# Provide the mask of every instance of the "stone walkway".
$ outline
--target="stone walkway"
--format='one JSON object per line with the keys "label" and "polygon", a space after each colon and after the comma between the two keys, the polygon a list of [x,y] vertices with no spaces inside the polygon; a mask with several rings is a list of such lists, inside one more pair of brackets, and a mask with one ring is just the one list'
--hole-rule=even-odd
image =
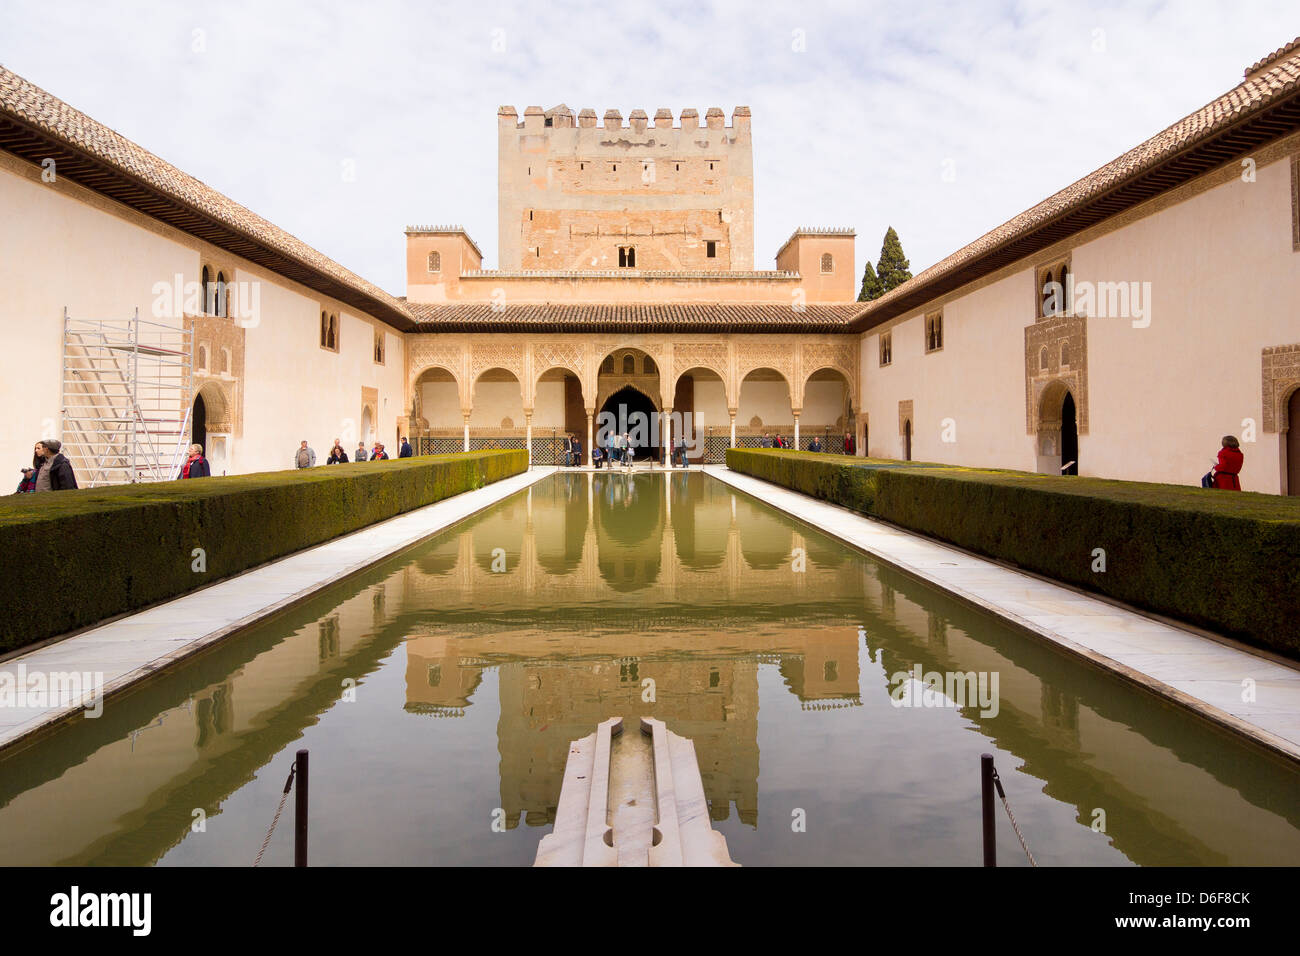
{"label": "stone walkway", "polygon": [[[1295,760],[1300,760],[1300,666],[1272,659],[1226,639],[1213,639],[1057,584],[979,558],[842,508],[718,466],[707,466],[706,471],[731,486],[877,558],[1151,690]],[[1246,680],[1254,680],[1254,701],[1243,701]]]}
{"label": "stone walkway", "polygon": [[[111,700],[113,694],[271,614],[303,600],[325,588],[488,507],[554,473],[553,467],[535,467],[530,471],[436,503],[292,555],[157,606],[16,655],[0,663],[0,683],[7,673],[20,686],[32,687],[31,678],[50,680],[52,675],[96,675],[87,684],[102,682],[103,698]],[[0,697],[0,752],[27,736],[71,718],[84,707],[80,702],[30,700],[30,695],[16,706]]]}

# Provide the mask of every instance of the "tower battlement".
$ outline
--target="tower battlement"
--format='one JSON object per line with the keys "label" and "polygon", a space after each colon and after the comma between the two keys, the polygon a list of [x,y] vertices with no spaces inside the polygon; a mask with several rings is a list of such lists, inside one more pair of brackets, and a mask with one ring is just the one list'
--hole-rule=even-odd
{"label": "tower battlement", "polygon": [[616,109],[606,110],[598,125],[597,112],[589,106],[576,112],[563,103],[548,109],[529,105],[520,117],[512,105],[499,108],[499,267],[505,270],[579,271],[624,268],[676,271],[741,271],[753,269],[753,165],[749,107],[735,107],[730,126],[720,107],[707,108],[702,121],[698,110],[686,107],[677,117],[667,108],[633,110],[626,118]]}

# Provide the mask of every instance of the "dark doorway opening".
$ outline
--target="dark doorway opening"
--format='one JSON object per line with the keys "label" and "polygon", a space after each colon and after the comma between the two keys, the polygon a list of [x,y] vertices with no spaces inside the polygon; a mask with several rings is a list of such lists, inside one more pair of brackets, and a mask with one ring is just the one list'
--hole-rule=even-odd
{"label": "dark doorway opening", "polygon": [[211,453],[207,446],[206,425],[206,405],[201,395],[196,395],[194,402],[191,420],[191,443],[203,446],[205,458]]}
{"label": "dark doorway opening", "polygon": [[904,461],[912,461],[912,423],[907,419],[904,424]]}
{"label": "dark doorway opening", "polygon": [[629,432],[633,448],[633,458],[640,460],[659,457],[658,441],[662,441],[663,435],[653,434],[657,444],[652,447],[650,443],[652,436],[651,425],[657,421],[657,409],[651,398],[629,385],[614,393],[602,406],[598,420],[597,439],[602,450],[608,448],[605,438],[606,431]]}
{"label": "dark doorway opening", "polygon": [[1063,475],[1078,475],[1078,439],[1076,409],[1075,402],[1071,393],[1067,391],[1063,400],[1061,416],[1061,466]]}

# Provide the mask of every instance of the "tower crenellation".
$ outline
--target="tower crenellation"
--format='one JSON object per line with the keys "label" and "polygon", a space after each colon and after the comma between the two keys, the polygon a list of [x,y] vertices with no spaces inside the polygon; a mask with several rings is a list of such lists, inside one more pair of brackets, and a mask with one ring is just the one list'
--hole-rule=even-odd
{"label": "tower crenellation", "polygon": [[635,108],[626,115],[612,107],[599,118],[595,109],[583,106],[576,115],[565,103],[547,110],[529,105],[520,117],[512,106],[499,108],[499,267],[506,270],[604,270],[620,268],[672,271],[744,271],[753,269],[753,166],[749,107],[735,107],[730,126],[721,107],[707,108],[702,126],[697,108],[682,108],[676,124],[670,108],[656,108],[652,122],[647,109]]}

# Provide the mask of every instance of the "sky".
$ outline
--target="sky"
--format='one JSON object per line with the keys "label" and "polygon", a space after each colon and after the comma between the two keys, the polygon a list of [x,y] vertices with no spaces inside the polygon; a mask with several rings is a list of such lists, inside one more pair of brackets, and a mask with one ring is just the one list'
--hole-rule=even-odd
{"label": "sky", "polygon": [[89,2],[0,0],[0,63],[261,215],[396,296],[405,294],[404,228],[411,224],[462,223],[496,268],[496,112],[500,105],[613,109],[669,110],[751,107],[755,170],[755,268],[773,268],[777,249],[797,226],[849,226],[858,230],[856,271],[877,258],[886,227],[896,228],[915,274],[1235,87],[1247,66],[1300,35],[1300,4],[1293,0],[966,0],[962,2],[627,2],[429,3],[365,0],[361,2]]}

